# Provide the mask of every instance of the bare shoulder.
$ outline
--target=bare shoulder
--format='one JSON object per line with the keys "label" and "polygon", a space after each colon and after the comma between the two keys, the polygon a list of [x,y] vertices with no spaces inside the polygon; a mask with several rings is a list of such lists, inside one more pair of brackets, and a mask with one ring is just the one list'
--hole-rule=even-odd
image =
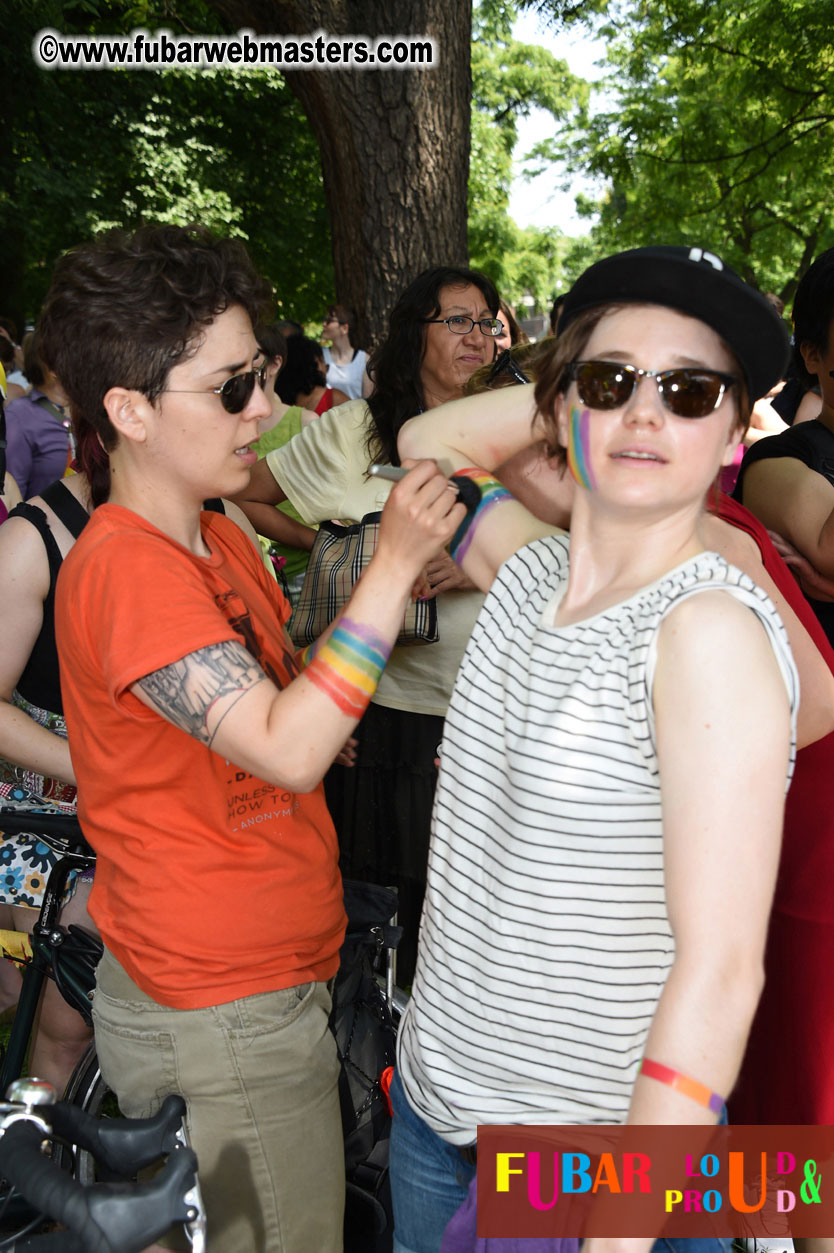
{"label": "bare shoulder", "polygon": [[669,611],[661,625],[659,642],[662,646],[701,650],[708,648],[710,652],[724,646],[733,652],[745,646],[752,640],[760,638],[766,642],[767,634],[759,615],[728,590],[708,589],[687,597]]}
{"label": "bare shoulder", "polygon": [[810,485],[821,488],[830,492],[834,491],[824,477],[796,457],[787,456],[767,457],[753,462],[746,471],[744,479],[744,503],[750,507],[751,500],[755,503],[762,495],[777,490],[806,489]]}
{"label": "bare shoulder", "polygon": [[[8,593],[14,587],[14,596],[32,597],[43,601],[47,594],[49,586],[49,563],[43,540],[35,526],[23,517],[8,518],[0,528],[0,570],[3,585]],[[3,597],[7,602],[11,597]]]}
{"label": "bare shoulder", "polygon": [[730,705],[756,708],[771,700],[786,708],[786,695],[792,701],[797,700],[795,685],[786,666],[788,653],[777,656],[778,649],[761,616],[727,591],[709,589],[688,598],[669,612],[661,625],[658,641],[654,694],[656,710],[707,710]]}

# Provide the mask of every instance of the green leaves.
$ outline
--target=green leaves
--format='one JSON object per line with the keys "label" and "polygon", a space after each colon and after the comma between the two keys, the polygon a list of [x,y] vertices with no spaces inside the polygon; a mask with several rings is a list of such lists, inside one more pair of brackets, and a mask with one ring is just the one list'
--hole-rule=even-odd
{"label": "green leaves", "polygon": [[745,5],[720,6],[700,0],[619,0],[606,6],[597,28],[607,40],[609,73],[601,85],[606,103],[596,115],[581,111],[574,127],[555,146],[561,157],[607,180],[608,190],[596,204],[584,206],[600,218],[591,235],[600,253],[657,241],[703,243],[730,261],[748,280],[788,298],[815,253],[834,243],[831,212],[834,189],[834,56],[830,36],[834,5],[830,0],[746,0]]}
{"label": "green leaves", "polygon": [[[56,256],[81,240],[112,226],[132,227],[143,221],[198,222],[246,239],[258,265],[273,282],[282,312],[303,319],[315,316],[332,293],[332,270],[318,150],[302,112],[277,70],[144,72],[49,72],[38,69],[28,54],[33,34],[46,24],[68,33],[126,33],[136,26],[174,28],[176,17],[159,3],[83,0],[32,5],[29,0],[4,0],[0,25],[0,98],[3,102],[5,160],[0,169],[0,271],[3,284],[2,309],[19,319],[36,317]],[[200,31],[217,31],[218,19],[198,0],[178,1],[177,10]]]}
{"label": "green leaves", "polygon": [[515,8],[504,0],[482,0],[474,13],[472,57],[473,97],[469,195],[469,243],[471,263],[492,276],[503,297],[515,304],[530,294],[540,309],[548,307],[562,278],[563,260],[570,243],[558,229],[519,228],[508,214],[509,195],[513,174],[512,154],[517,140],[517,121],[535,108],[545,108],[554,118],[554,128],[585,105],[588,85],[573,76],[566,65],[542,47],[514,42],[510,33]]}

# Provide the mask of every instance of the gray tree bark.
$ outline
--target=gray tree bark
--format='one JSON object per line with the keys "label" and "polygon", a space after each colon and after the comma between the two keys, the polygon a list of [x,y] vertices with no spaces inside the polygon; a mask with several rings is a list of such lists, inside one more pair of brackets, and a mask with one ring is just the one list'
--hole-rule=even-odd
{"label": "gray tree bark", "polygon": [[215,10],[238,28],[250,27],[259,34],[308,35],[322,29],[329,35],[404,36],[430,35],[435,41],[440,60],[433,69],[363,69],[287,72],[286,79],[304,109],[318,141],[331,228],[336,290],[334,298],[358,311],[360,342],[371,343],[382,336],[390,310],[400,292],[422,269],[435,264],[467,264],[467,185],[469,164],[471,80],[470,66],[471,0],[209,0]]}

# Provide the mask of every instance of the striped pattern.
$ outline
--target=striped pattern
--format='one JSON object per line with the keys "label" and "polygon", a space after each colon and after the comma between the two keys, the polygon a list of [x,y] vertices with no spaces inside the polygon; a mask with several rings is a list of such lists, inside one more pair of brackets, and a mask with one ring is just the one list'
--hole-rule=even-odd
{"label": "striped pattern", "polygon": [[784,630],[770,602],[751,580],[712,553],[700,554],[626,601],[580,624],[549,627],[567,573],[568,539],[550,536],[519,551],[500,569],[465,654],[446,719],[414,993],[400,1032],[399,1069],[412,1106],[444,1138],[460,1145],[473,1142],[477,1124],[623,1122],[654,1012],[673,958],[673,939],[665,906],[660,790],[650,701],[658,627],[665,613],[685,597],[705,589],[724,588],[753,609],[766,626],[796,710],[797,681]]}
{"label": "striped pattern", "polygon": [[361,717],[375,691],[393,645],[387,642],[368,626],[343,616],[325,643],[315,649],[315,653],[305,670],[307,677],[335,703],[341,711],[350,716]]}
{"label": "striped pattern", "polygon": [[596,490],[596,483],[591,464],[589,438],[590,413],[587,408],[581,411],[576,406],[572,406],[570,411],[569,426],[568,467],[575,481],[588,490]]}
{"label": "striped pattern", "polygon": [[464,560],[478,527],[486,515],[495,505],[513,498],[509,491],[487,471],[477,468],[466,468],[455,472],[455,477],[466,477],[476,484],[481,493],[481,501],[475,508],[469,511],[450,542],[449,550],[452,557],[459,565]]}

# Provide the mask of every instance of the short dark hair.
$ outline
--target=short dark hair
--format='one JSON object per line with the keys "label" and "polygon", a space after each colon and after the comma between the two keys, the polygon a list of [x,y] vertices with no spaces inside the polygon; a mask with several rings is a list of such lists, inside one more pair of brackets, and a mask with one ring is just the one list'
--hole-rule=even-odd
{"label": "short dark hair", "polygon": [[332,304],[327,307],[325,314],[325,318],[335,318],[340,325],[347,325],[348,329],[348,338],[352,345],[355,338],[357,319],[356,313],[352,308],[339,304]]}
{"label": "short dark hair", "polygon": [[39,389],[45,382],[44,366],[42,354],[41,338],[37,329],[26,333],[24,337],[22,346],[23,358],[23,373],[30,384]]}
{"label": "short dark hair", "polygon": [[92,482],[102,462],[96,447],[112,451],[118,439],[104,408],[103,398],[116,385],[139,391],[152,402],[163,392],[171,369],[198,349],[202,331],[230,306],[242,306],[255,325],[271,293],[256,272],[241,241],[216,237],[202,226],[147,225],[134,232],[115,231],[74,248],[58,260],[39,322],[42,359],[57,375],[69,399],[82,469],[90,471],[95,504],[100,485]]}
{"label": "short dark hair", "polygon": [[271,361],[277,356],[281,357],[282,363],[286,362],[287,352],[287,342],[285,337],[279,329],[277,324],[259,324],[255,329],[255,337],[258,344],[269,361]]}
{"label": "short dark hair", "polygon": [[288,339],[295,335],[304,335],[304,327],[297,321],[290,319],[284,319],[278,321],[276,325],[279,331]]}
{"label": "short dark hair", "polygon": [[375,388],[368,402],[373,421],[367,444],[369,462],[382,461],[399,464],[396,442],[398,433],[405,421],[421,412],[425,407],[420,371],[425,351],[425,319],[436,317],[440,310],[440,292],[447,287],[475,286],[483,293],[485,307],[496,317],[498,313],[499,296],[494,284],[485,274],[468,268],[441,266],[424,270],[402,293],[391,312],[388,335],[372,356],[367,368]]}
{"label": "short dark hair", "polygon": [[305,336],[293,335],[288,338],[286,356],[284,367],[276,380],[275,390],[284,404],[295,405],[299,394],[308,395],[318,386],[326,386],[326,376],[324,367],[322,347],[319,343]]}
{"label": "short dark hair", "polygon": [[809,268],[799,283],[794,299],[792,310],[792,318],[794,330],[793,345],[793,360],[799,379],[809,384],[815,381],[815,377],[806,369],[801,350],[803,344],[813,346],[823,355],[828,347],[830,326],[834,317],[834,247],[821,254]]}

